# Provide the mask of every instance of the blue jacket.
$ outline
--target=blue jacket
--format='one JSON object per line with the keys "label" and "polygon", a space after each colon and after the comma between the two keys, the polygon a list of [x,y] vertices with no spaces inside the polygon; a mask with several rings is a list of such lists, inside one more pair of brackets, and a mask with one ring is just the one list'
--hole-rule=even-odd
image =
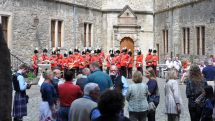
{"label": "blue jacket", "polygon": [[204,68],[203,69],[202,73],[203,73],[206,80],[207,81],[211,81],[215,80],[215,66],[209,65]]}

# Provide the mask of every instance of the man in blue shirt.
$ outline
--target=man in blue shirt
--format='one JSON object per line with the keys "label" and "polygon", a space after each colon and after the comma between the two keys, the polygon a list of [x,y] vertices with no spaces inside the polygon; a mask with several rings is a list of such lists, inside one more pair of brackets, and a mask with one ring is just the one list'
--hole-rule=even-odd
{"label": "man in blue shirt", "polygon": [[210,60],[209,59],[208,64],[205,68],[203,68],[202,72],[207,82],[208,81],[215,81],[215,66],[213,66],[213,62]]}
{"label": "man in blue shirt", "polygon": [[13,111],[12,116],[14,117],[14,121],[22,121],[23,117],[26,116],[27,116],[27,110],[28,96],[26,94],[26,89],[29,89],[31,85],[26,83],[25,79],[23,75],[25,75],[26,74],[28,70],[28,66],[25,64],[21,64],[18,71],[17,70],[16,76],[12,77],[14,78],[13,80],[13,84],[15,92],[14,99],[13,107]]}
{"label": "man in blue shirt", "polygon": [[103,72],[99,69],[99,65],[98,62],[94,62],[90,65],[90,69],[92,72],[93,73],[88,76],[88,83],[95,83],[99,85],[100,91],[101,92],[103,92],[113,86],[113,85],[112,81],[109,75]]}

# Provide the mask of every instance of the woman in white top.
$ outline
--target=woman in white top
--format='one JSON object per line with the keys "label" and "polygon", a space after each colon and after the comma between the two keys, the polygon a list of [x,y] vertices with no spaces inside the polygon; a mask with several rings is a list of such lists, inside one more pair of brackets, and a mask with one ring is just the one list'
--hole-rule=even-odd
{"label": "woman in white top", "polygon": [[165,111],[168,117],[168,121],[179,121],[179,119],[181,111],[181,95],[180,95],[178,83],[176,79],[177,77],[177,71],[174,69],[170,69],[167,73],[167,81],[165,85],[165,103],[166,111]]}

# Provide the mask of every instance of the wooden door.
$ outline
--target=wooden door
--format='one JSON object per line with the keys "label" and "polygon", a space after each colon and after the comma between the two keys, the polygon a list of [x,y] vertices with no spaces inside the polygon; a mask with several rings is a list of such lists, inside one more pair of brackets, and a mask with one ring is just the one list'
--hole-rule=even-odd
{"label": "wooden door", "polygon": [[127,48],[128,51],[130,49],[132,53],[133,58],[134,56],[134,43],[132,39],[128,37],[126,37],[122,39],[120,43],[120,50],[125,47]]}

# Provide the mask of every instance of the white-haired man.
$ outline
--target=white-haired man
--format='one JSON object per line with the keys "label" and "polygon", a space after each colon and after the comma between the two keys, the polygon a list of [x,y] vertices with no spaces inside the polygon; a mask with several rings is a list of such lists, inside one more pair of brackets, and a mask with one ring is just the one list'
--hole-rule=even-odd
{"label": "white-haired man", "polygon": [[89,83],[85,85],[84,90],[84,96],[81,98],[77,99],[71,104],[69,114],[69,121],[90,121],[90,116],[91,110],[97,107],[97,102],[100,95],[100,89],[98,84],[94,83]]}

